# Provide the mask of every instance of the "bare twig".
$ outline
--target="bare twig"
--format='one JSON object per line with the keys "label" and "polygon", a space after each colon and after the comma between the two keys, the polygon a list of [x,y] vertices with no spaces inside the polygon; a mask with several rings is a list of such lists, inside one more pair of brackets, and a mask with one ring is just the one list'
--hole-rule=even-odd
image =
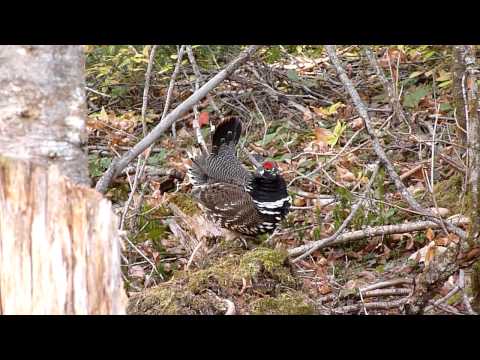
{"label": "bare twig", "polygon": [[255,52],[260,46],[252,45],[245,50],[234,60],[230,64],[211,79],[163,119],[150,133],[119,159],[115,159],[96,185],[96,190],[104,194],[115,176],[119,175],[124,168],[134,159],[152,144],[159,139],[166,129],[170,128],[171,124],[187,112],[192,109],[195,104],[206,96],[210,91],[224,80],[231,74]]}
{"label": "bare twig", "polygon": [[372,290],[367,292],[363,292],[363,296],[365,297],[369,297],[390,296],[403,296],[407,295],[411,293],[411,289],[401,288],[395,288],[391,289],[382,289]]}
{"label": "bare twig", "polygon": [[[142,108],[141,114],[143,134],[145,137],[147,133],[147,127],[145,117],[148,101],[148,95],[150,84],[151,72],[153,67],[153,63],[157,45],[154,45],[151,50],[148,64],[147,69],[145,76],[145,83],[143,95]],[[137,187],[139,179],[142,177],[147,159],[150,153],[148,151],[142,164],[142,157],[138,158],[136,170],[133,184],[130,192],[129,197],[126,202],[122,214],[120,224],[119,226],[120,230],[123,230],[125,218],[129,209],[132,200]]]}
{"label": "bare twig", "polygon": [[[172,93],[173,93],[173,89],[175,84],[176,78],[181,67],[182,60],[184,55],[185,45],[183,45],[178,49],[177,60],[174,70],[170,79],[170,81],[165,102],[161,119],[162,120],[164,119],[166,115],[170,105]],[[175,121],[174,121],[171,126],[172,131],[172,135],[175,139],[176,135]]]}
{"label": "bare twig", "polygon": [[185,270],[188,270],[190,266],[193,261],[196,254],[200,247],[204,245],[204,241],[199,241],[198,243],[193,250],[191,255],[186,265]]}
{"label": "bare twig", "polygon": [[106,94],[91,88],[87,87],[85,87],[85,90],[96,94],[104,97],[110,98],[112,96],[110,95]]}
{"label": "bare twig", "polygon": [[[208,149],[200,129],[198,118],[199,118],[198,106],[194,104],[193,110],[194,112],[193,127],[195,131],[197,142],[202,148],[205,153],[208,153]],[[193,69],[195,76],[195,93],[199,89],[201,74],[195,59],[191,45],[187,45],[187,51],[188,57]]]}
{"label": "bare twig", "polygon": [[374,290],[392,286],[407,284],[410,285],[414,282],[410,279],[402,278],[398,279],[396,279],[384,281],[374,284],[366,286],[361,288],[362,292],[369,292]]}

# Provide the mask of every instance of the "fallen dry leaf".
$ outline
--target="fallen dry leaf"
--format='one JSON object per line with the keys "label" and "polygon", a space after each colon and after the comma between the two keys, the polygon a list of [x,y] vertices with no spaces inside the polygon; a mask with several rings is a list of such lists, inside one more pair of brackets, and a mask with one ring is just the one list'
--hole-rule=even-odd
{"label": "fallen dry leaf", "polygon": [[129,268],[129,276],[133,278],[142,279],[145,277],[145,272],[142,266],[138,265],[134,265]]}
{"label": "fallen dry leaf", "polygon": [[348,183],[356,181],[356,178],[354,174],[348,170],[342,167],[337,165],[336,168],[337,172],[336,170],[337,181],[342,182],[348,182]]}
{"label": "fallen dry leaf", "polygon": [[364,122],[362,118],[360,117],[357,118],[350,122],[350,127],[354,130],[358,130],[364,127]]}
{"label": "fallen dry leaf", "polygon": [[324,284],[319,286],[318,291],[321,295],[325,295],[331,293],[331,288],[329,284]]}

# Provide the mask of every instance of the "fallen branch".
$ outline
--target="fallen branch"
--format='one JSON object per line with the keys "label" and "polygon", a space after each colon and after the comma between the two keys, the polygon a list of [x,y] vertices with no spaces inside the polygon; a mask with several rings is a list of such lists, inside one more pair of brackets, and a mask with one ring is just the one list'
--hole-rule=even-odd
{"label": "fallen branch", "polygon": [[400,279],[396,279],[384,281],[370,285],[365,286],[359,289],[363,292],[366,292],[374,290],[392,286],[403,285],[412,285],[413,281],[411,279],[405,278],[398,278]]}
{"label": "fallen branch", "polygon": [[[419,221],[417,222],[412,222],[394,225],[387,225],[375,227],[370,227],[360,230],[345,233],[340,235],[333,241],[326,244],[322,244],[316,249],[320,249],[327,246],[337,245],[370,237],[386,235],[407,233],[425,230],[429,228],[433,229],[437,229],[442,226],[432,221]],[[290,257],[298,256],[311,248],[313,243],[294,248],[287,250]],[[452,224],[459,225],[464,224],[468,224],[468,218],[462,217],[451,220]],[[318,243],[328,239],[324,239],[314,242],[314,243]]]}
{"label": "fallen branch", "polygon": [[224,69],[217,74],[170,113],[145,137],[119,159],[115,159],[105,173],[99,180],[95,189],[101,193],[105,193],[114,177],[120,174],[123,169],[134,159],[158,139],[174,122],[188,111],[192,109],[195,104],[206,96],[213,89],[223,81],[231,74],[253,54],[260,46],[254,45],[249,47],[244,51]]}
{"label": "fallen branch", "polygon": [[408,298],[404,298],[388,302],[375,302],[358,304],[339,307],[331,310],[335,313],[341,313],[339,314],[349,313],[362,310],[363,309],[369,309],[382,310],[400,307],[406,303]]}
{"label": "fallen branch", "polygon": [[[359,296],[361,293],[363,297],[395,296],[402,296],[411,294],[411,289],[407,288],[378,289],[365,291],[361,288],[357,288],[357,294],[345,293],[347,294],[331,294],[324,296],[317,300],[318,304],[323,304],[331,301],[343,299],[349,296]],[[396,284],[407,284],[411,285],[413,283],[407,279],[399,279],[402,281]],[[393,286],[394,285],[388,285],[384,287]],[[379,284],[388,283],[388,282],[379,283]],[[375,285],[369,285],[374,286]]]}

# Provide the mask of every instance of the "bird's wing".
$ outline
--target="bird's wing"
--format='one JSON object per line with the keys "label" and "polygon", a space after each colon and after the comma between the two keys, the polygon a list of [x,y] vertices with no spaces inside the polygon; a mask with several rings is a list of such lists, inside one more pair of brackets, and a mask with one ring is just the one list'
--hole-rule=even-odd
{"label": "bird's wing", "polygon": [[192,193],[204,208],[207,210],[214,220],[222,226],[233,230],[245,233],[257,233],[257,226],[261,225],[266,230],[272,230],[273,226],[263,224],[261,216],[258,212],[254,202],[250,195],[242,187],[226,183],[215,183],[200,186],[194,189]]}

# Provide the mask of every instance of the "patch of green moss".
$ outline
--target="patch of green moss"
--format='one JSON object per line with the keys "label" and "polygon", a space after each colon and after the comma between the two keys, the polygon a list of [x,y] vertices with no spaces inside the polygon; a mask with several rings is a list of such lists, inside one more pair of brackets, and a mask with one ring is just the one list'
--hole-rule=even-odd
{"label": "patch of green moss", "polygon": [[147,290],[143,293],[134,296],[129,300],[129,304],[127,308],[127,314],[164,315],[182,315],[205,314],[222,314],[225,310],[225,305],[211,293],[205,292],[201,294],[194,294],[189,291],[178,284],[174,283],[164,283],[159,286]]}
{"label": "patch of green moss", "polygon": [[241,277],[250,278],[256,277],[260,271],[264,269],[273,275],[277,275],[279,279],[283,279],[291,277],[290,272],[284,267],[288,253],[285,251],[275,250],[261,247],[245,253],[240,260],[238,271],[238,275]]}
{"label": "patch of green moss", "polygon": [[[223,314],[226,309],[225,303],[219,298],[229,299],[238,305],[237,312],[242,313],[302,314],[313,313],[313,309],[307,302],[308,298],[295,290],[298,284],[286,264],[287,252],[262,247],[247,251],[229,246],[225,242],[225,248],[231,249],[213,253],[207,267],[194,271],[175,271],[172,278],[166,283],[161,284],[154,290],[150,289],[146,291],[144,295],[136,295],[130,299],[129,313],[162,314]],[[237,297],[241,297],[241,301],[237,302]],[[151,296],[155,299],[146,299]]]}
{"label": "patch of green moss", "polygon": [[241,283],[241,279],[235,277],[234,274],[236,265],[235,257],[228,257],[219,261],[205,269],[203,269],[190,273],[185,272],[180,275],[187,280],[187,288],[194,293],[198,293],[207,288],[216,287],[233,287],[235,282]]}
{"label": "patch of green moss", "polygon": [[181,193],[175,193],[170,199],[170,201],[174,204],[187,215],[193,215],[199,212],[199,208],[198,207],[191,197],[185,194]]}
{"label": "patch of green moss", "polygon": [[251,314],[260,315],[307,315],[314,314],[314,307],[308,303],[306,297],[302,293],[295,291],[292,291],[283,293],[276,297],[272,297],[268,296],[264,298],[254,301],[250,306],[250,310]]}
{"label": "patch of green moss", "polygon": [[138,297],[129,302],[129,306],[127,308],[127,313],[132,314],[146,314],[150,315],[167,314],[174,314],[178,313],[179,309],[175,300],[176,298],[176,292],[171,288],[164,286],[159,286],[149,291],[145,296]]}
{"label": "patch of green moss", "polygon": [[259,288],[263,288],[262,283],[274,280],[278,283],[287,286],[293,286],[296,284],[294,278],[285,264],[287,253],[283,251],[274,250],[266,248],[258,248],[247,252],[240,256],[236,254],[229,254],[217,260],[210,267],[193,272],[178,272],[176,276],[185,280],[187,288],[194,293],[198,293],[207,288],[213,289],[226,288],[240,288],[242,285],[242,279],[255,281]]}

